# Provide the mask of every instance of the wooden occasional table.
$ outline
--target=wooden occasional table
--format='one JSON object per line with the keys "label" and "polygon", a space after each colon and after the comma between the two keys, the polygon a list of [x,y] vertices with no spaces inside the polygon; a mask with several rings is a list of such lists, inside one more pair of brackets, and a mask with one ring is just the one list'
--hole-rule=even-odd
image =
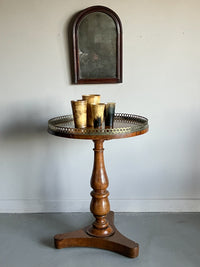
{"label": "wooden occasional table", "polygon": [[125,237],[118,231],[114,225],[114,212],[110,211],[110,206],[108,197],[110,193],[107,191],[108,183],[108,179],[104,163],[103,149],[103,142],[106,140],[131,137],[143,134],[148,131],[148,120],[145,118],[140,116],[128,114],[120,114],[115,114],[114,127],[112,128],[90,128],[80,129],[74,128],[74,124],[72,115],[57,117],[49,120],[48,125],[48,132],[51,134],[62,137],[80,139],[88,139],[94,141],[94,162],[91,180],[91,185],[92,189],[91,194],[92,198],[90,206],[90,210],[95,218],[93,224],[82,229],[73,232],[61,234],[57,234],[54,238],[56,248],[73,247],[92,247],[110,250],[132,258],[137,257],[139,252],[139,245],[135,242]]}

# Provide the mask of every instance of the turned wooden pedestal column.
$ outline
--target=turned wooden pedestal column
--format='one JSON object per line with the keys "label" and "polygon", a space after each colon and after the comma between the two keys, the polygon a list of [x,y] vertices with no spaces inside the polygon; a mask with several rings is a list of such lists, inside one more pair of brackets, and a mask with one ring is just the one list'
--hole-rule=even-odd
{"label": "turned wooden pedestal column", "polygon": [[148,131],[148,120],[144,117],[128,114],[115,114],[115,127],[111,129],[78,129],[74,128],[73,119],[71,116],[67,116],[59,117],[49,120],[49,126],[48,131],[52,134],[63,137],[81,139],[89,139],[94,141],[94,162],[91,180],[91,185],[92,189],[91,193],[92,201],[91,199],[90,209],[95,219],[95,221],[90,225],[82,229],[70,233],[58,234],[54,237],[55,247],[59,249],[67,247],[92,247],[110,250],[132,258],[137,257],[139,252],[139,246],[138,244],[122,235],[116,228],[114,224],[114,213],[110,209],[109,198],[108,200],[109,193],[107,189],[109,183],[104,163],[104,150],[103,145],[104,141],[119,138],[125,138],[143,134]]}
{"label": "turned wooden pedestal column", "polygon": [[103,148],[103,144],[104,140],[94,140],[94,162],[93,171],[91,179],[91,188],[92,186],[93,190],[91,193],[92,198],[91,202],[90,209],[96,219],[92,226],[87,229],[87,233],[90,235],[97,237],[102,237],[111,236],[114,232],[114,231],[110,225],[106,217],[110,210],[110,206],[108,197],[110,193],[106,190],[109,184],[104,163]]}

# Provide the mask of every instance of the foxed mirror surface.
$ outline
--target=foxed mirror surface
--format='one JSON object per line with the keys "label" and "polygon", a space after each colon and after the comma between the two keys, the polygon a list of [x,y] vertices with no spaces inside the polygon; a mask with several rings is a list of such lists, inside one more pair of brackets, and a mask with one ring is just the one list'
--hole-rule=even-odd
{"label": "foxed mirror surface", "polygon": [[79,26],[78,31],[78,42],[79,64],[79,73],[80,79],[88,79],[111,78],[115,78],[117,74],[117,61],[116,57],[117,49],[116,50],[117,42],[117,35],[116,26],[114,20],[108,15],[104,13],[100,12],[94,12],[84,17]]}

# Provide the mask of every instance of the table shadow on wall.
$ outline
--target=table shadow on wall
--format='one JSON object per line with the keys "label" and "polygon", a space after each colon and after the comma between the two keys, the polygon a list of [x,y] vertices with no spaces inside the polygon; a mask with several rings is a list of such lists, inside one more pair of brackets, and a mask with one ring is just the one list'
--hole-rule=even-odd
{"label": "table shadow on wall", "polygon": [[[60,177],[68,175],[67,171],[63,174],[63,169],[60,169],[60,158],[62,158],[62,154],[60,150],[66,150],[70,143],[70,141],[61,139],[59,143],[56,139],[52,143],[53,136],[49,135],[47,131],[49,116],[42,111],[41,106],[33,105],[26,105],[22,106],[16,106],[4,111],[4,113],[8,119],[2,119],[0,123],[0,140],[1,144],[0,157],[2,158],[1,173],[2,184],[3,184],[4,199],[15,199],[24,204],[22,208],[24,212],[32,212],[29,203],[34,200],[36,204],[35,208],[37,213],[38,206],[42,211],[52,211],[48,200],[57,199],[63,187],[63,181]],[[67,190],[70,191],[70,184]]]}

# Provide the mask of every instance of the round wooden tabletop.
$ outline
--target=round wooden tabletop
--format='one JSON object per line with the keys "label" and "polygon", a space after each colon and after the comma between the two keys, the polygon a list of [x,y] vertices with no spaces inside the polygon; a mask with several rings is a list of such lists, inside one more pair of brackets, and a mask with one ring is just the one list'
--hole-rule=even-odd
{"label": "round wooden tabletop", "polygon": [[75,128],[74,124],[73,115],[68,115],[62,116],[50,119],[48,122],[48,132],[51,134],[62,137],[80,139],[102,140],[106,140],[130,137],[143,134],[148,131],[148,119],[144,117],[136,115],[123,113],[115,113],[114,124],[112,128],[108,128],[103,125],[101,128],[92,128],[94,127],[88,128]]}

